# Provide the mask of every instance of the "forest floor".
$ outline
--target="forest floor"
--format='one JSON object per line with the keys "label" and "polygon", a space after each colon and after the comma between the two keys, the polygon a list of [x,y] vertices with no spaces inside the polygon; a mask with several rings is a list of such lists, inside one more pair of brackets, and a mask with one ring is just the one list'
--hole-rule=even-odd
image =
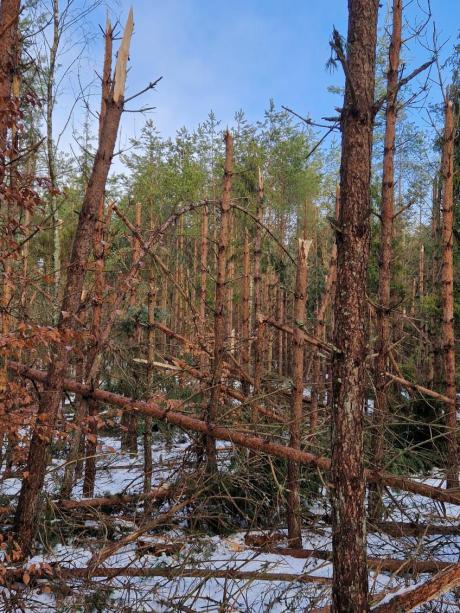
{"label": "forest floor", "polygon": [[[115,543],[139,528],[144,519],[143,504],[114,508],[108,512],[90,508],[69,516],[57,514],[47,520],[47,530],[40,533],[42,552],[29,560],[24,566],[31,578],[26,587],[22,581],[0,590],[0,611],[55,611],[64,612],[83,611],[118,612],[215,611],[221,613],[235,611],[309,611],[326,606],[330,597],[332,563],[313,554],[303,558],[283,554],[279,549],[287,546],[283,525],[274,526],[270,532],[257,532],[247,529],[223,535],[209,535],[189,525],[186,508],[180,510],[168,524],[148,531],[133,542],[125,544],[103,562],[103,568],[144,569],[161,573],[173,569],[177,576],[134,576],[67,578],[65,585],[54,577],[34,575],[44,562],[54,568],[77,569],[87,567],[92,557],[106,545]],[[369,530],[368,553],[371,558],[434,560],[450,563],[460,560],[460,534],[436,534],[432,526],[458,527],[458,508],[452,505],[438,503],[409,494],[388,490],[386,502],[391,513],[387,521],[429,525],[429,534],[399,537]],[[102,436],[95,496],[142,493],[143,479],[142,451],[136,458],[121,452],[119,440]],[[153,445],[153,488],[172,481],[183,468],[192,441],[185,435],[168,440],[161,435],[155,435]],[[309,525],[303,532],[304,549],[320,551],[323,558],[332,549],[328,499],[325,494],[305,510]],[[428,574],[381,572],[374,568],[369,575],[371,592],[380,600],[383,595],[426,581]],[[440,598],[420,611],[452,612],[460,610],[460,593],[453,592]],[[62,476],[62,460],[55,458],[47,476],[47,496],[56,497]],[[0,482],[1,500],[13,500],[20,487],[20,479],[10,478]],[[220,442],[220,470],[227,470],[233,449],[226,443]],[[156,505],[152,518],[158,513],[167,513],[175,502],[166,500]],[[231,569],[240,573],[257,573],[241,578],[212,576]],[[442,481],[434,475],[424,481],[440,487]],[[74,493],[74,500],[82,497],[79,483]],[[190,569],[201,576],[186,576]],[[312,577],[322,577],[321,583],[313,582]],[[267,551],[267,544],[278,551]]]}

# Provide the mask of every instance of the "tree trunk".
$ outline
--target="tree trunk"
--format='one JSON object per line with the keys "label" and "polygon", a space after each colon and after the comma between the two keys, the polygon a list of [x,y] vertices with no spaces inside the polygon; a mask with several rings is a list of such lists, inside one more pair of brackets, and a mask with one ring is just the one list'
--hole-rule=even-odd
{"label": "tree trunk", "polygon": [[[392,250],[394,207],[394,161],[396,128],[398,107],[397,101],[402,25],[402,0],[393,0],[393,18],[392,35],[389,52],[389,65],[387,75],[387,103],[385,116],[386,120],[385,131],[381,206],[381,227],[380,238],[378,304],[377,309],[377,356],[375,364],[376,378],[376,406],[373,414],[372,453],[375,468],[380,471],[383,467],[385,455],[385,431],[388,413],[388,381],[385,373],[388,369],[388,354],[391,342],[391,329],[390,306]],[[383,511],[382,492],[374,487],[369,487],[369,514],[374,521],[380,518]]]}
{"label": "tree trunk", "polygon": [[[101,199],[98,212],[98,221],[95,227],[93,249],[95,261],[95,275],[91,331],[93,339],[94,347],[96,347],[101,334],[102,324],[103,305],[105,286],[105,279],[104,266],[105,260],[104,235],[105,231],[104,214],[104,200]],[[83,495],[86,497],[92,497],[94,493],[96,474],[96,465],[97,441],[98,431],[96,419],[97,413],[97,403],[91,399],[88,402],[88,411],[89,429],[90,433],[87,437],[86,446],[85,471],[83,486]],[[90,370],[96,357],[93,350],[90,354],[87,366],[87,371]],[[94,375],[88,382],[93,386],[96,382],[96,378]]]}
{"label": "tree trunk", "polygon": [[[123,101],[129,46],[133,27],[132,12],[130,12],[117,62],[114,81],[103,122],[100,141],[82,206],[72,248],[65,290],[59,316],[58,329],[63,338],[70,332],[78,330],[78,312],[88,258],[91,251],[95,228],[97,221],[97,212],[100,202],[103,197],[108,174],[110,168],[123,107]],[[24,554],[30,550],[38,523],[39,504],[41,491],[43,486],[54,427],[60,404],[65,374],[70,354],[64,342],[58,344],[55,354],[49,368],[39,402],[38,415],[30,445],[27,466],[28,478],[23,480],[15,518],[15,528]]]}
{"label": "tree trunk", "polygon": [[443,246],[442,289],[443,320],[442,325],[445,389],[444,393],[452,402],[446,406],[447,447],[446,470],[447,488],[459,488],[458,463],[459,463],[458,452],[456,405],[456,376],[454,313],[454,265],[453,242],[454,203],[453,192],[454,170],[454,147],[455,121],[452,102],[446,99],[445,108],[445,127],[442,168],[443,178],[443,232],[442,236]]}
{"label": "tree trunk", "polygon": [[337,612],[354,613],[368,610],[367,598],[368,588],[366,554],[363,434],[365,363],[367,354],[368,313],[366,291],[370,228],[370,192],[372,137],[374,118],[374,93],[378,0],[349,0],[348,34],[345,59],[339,36],[335,37],[335,44],[346,66],[346,88],[341,120],[342,146],[340,177],[341,211],[337,231],[337,285],[334,309],[334,344],[340,349],[340,353],[334,353],[332,363],[332,486],[334,574],[332,610]]}
{"label": "tree trunk", "polygon": [[[96,441],[92,442],[93,437],[97,437],[97,429],[94,424],[95,402],[88,403],[87,398],[79,398],[74,420],[75,427],[72,433],[69,452],[64,474],[61,490],[61,496],[66,497],[70,496],[74,483],[82,469],[83,460],[85,464],[85,481],[83,489],[91,494],[94,488],[96,470],[95,463]],[[99,204],[97,222],[94,229],[93,252],[95,267],[92,327],[93,344],[85,358],[83,379],[96,383],[97,373],[90,375],[94,362],[97,358],[97,344],[101,333],[103,304],[105,285],[104,265],[106,249],[105,232],[110,221],[111,205],[104,220],[104,201],[102,197]],[[107,19],[104,37],[105,47],[102,86],[101,106],[99,122],[99,139],[100,139],[108,99],[110,94],[113,39],[113,30],[110,20]],[[82,430],[84,420],[89,416],[94,423],[90,424],[91,437],[86,441]],[[86,442],[88,444],[83,458],[80,453],[82,448],[84,451]]]}
{"label": "tree trunk", "polygon": [[[242,315],[241,338],[241,364],[244,371],[249,373],[250,355],[250,282],[250,253],[248,233],[246,229],[243,251],[243,262]],[[250,393],[250,387],[245,377],[242,381],[242,388],[243,392],[247,397]]]}
{"label": "tree trunk", "polygon": [[[11,160],[12,156],[8,143],[8,129],[12,120],[15,125],[16,119],[14,115],[13,98],[15,93],[13,84],[17,76],[17,66],[19,58],[19,34],[18,30],[20,7],[20,0],[2,0],[0,7],[0,140],[0,194],[4,193],[2,184],[5,180],[7,157]],[[8,334],[10,325],[9,311],[12,294],[11,265],[11,258],[7,257],[4,261],[3,282],[1,301],[1,334]],[[12,239],[11,205],[9,201],[5,203],[3,195],[0,202],[0,210],[4,208],[5,225],[2,229],[2,242],[6,246],[4,250],[9,250]],[[4,392],[7,384],[7,373],[6,364],[0,359],[0,394]],[[3,434],[0,438],[0,447],[3,443]],[[14,149],[14,142],[11,147]]]}
{"label": "tree trunk", "polygon": [[[219,405],[221,401],[221,391],[223,367],[226,353],[226,291],[227,269],[227,254],[228,248],[233,162],[233,136],[227,131],[225,135],[225,144],[226,148],[223,192],[221,200],[221,216],[218,241],[216,281],[214,315],[214,342],[212,386],[206,419],[209,426],[216,424],[219,412]],[[210,473],[214,473],[217,469],[215,437],[207,435],[206,440],[207,466]]]}
{"label": "tree trunk", "polygon": [[[153,390],[153,382],[154,368],[153,364],[155,357],[155,327],[154,329],[155,316],[156,290],[153,270],[150,275],[150,285],[148,293],[148,338],[147,359],[148,363],[147,382],[147,397],[149,397]],[[152,474],[153,470],[152,457],[152,429],[153,421],[150,416],[145,416],[144,421],[144,435],[143,439],[144,449],[144,493],[148,493],[151,489],[152,485]]]}
{"label": "tree trunk", "polygon": [[[261,251],[262,247],[262,229],[261,225],[263,217],[264,193],[264,185],[262,173],[259,168],[255,233],[254,242],[253,281],[253,310],[255,337],[253,354],[254,364],[254,385],[253,393],[255,397],[260,393],[262,373],[263,343],[264,326],[260,318],[262,301]],[[252,411],[252,420],[254,423],[257,419],[257,411]]]}
{"label": "tree trunk", "polygon": [[[325,340],[325,330],[326,316],[328,308],[333,299],[337,276],[337,245],[335,239],[331,253],[328,272],[321,300],[316,317],[314,336],[321,340]],[[313,437],[312,441],[313,443],[317,431],[319,418],[318,409],[320,392],[324,385],[321,385],[320,381],[322,374],[322,361],[318,354],[317,350],[312,352],[311,386],[310,421],[310,433]],[[338,185],[336,189],[335,206],[335,219],[338,224],[340,210],[340,189]],[[309,372],[310,368],[306,370]]]}
{"label": "tree trunk", "polygon": [[[403,612],[408,613],[415,610],[421,605],[430,601],[455,588],[460,585],[460,564],[455,564],[433,576],[431,579],[416,587],[407,591],[394,596],[387,602],[374,608],[373,611],[377,613],[399,613]],[[428,609],[431,610],[439,610],[437,609]]]}
{"label": "tree trunk", "polygon": [[17,51],[18,47],[18,30],[20,7],[20,0],[1,0],[0,9],[0,111],[0,184],[4,181],[8,136],[8,130],[12,113],[11,101],[13,80],[15,76],[18,57]]}
{"label": "tree trunk", "polygon": [[[138,421],[135,415],[123,416],[122,421],[123,429],[121,440],[121,449],[137,456],[138,449],[137,442]],[[132,261],[137,262],[141,255],[141,246],[139,241],[134,235],[132,238]],[[136,202],[135,209],[135,221],[134,226],[139,234],[141,227],[142,208],[140,202]],[[137,294],[136,290],[138,281],[136,277],[131,289],[129,305],[134,310],[136,306]],[[134,336],[131,340],[132,348],[138,347],[140,329],[137,323]]]}
{"label": "tree trunk", "polygon": [[[297,449],[301,449],[301,434],[303,419],[302,413],[304,384],[304,366],[305,344],[301,328],[305,322],[305,311],[307,295],[307,265],[308,253],[311,246],[311,240],[299,239],[298,244],[298,254],[294,306],[293,357],[293,386],[291,406],[290,435],[290,447]],[[288,467],[287,485],[288,489],[288,504],[287,513],[289,546],[295,548],[302,548],[300,505],[300,467],[298,463],[290,461]]]}

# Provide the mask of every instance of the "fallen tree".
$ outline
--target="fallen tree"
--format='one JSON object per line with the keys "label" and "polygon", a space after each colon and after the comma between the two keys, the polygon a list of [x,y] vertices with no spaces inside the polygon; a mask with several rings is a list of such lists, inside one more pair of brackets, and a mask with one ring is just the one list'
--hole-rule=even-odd
{"label": "fallen tree", "polygon": [[110,496],[91,498],[84,498],[80,500],[60,500],[54,501],[55,506],[62,510],[70,510],[88,508],[112,507],[148,500],[161,500],[166,498],[172,493],[174,488],[169,485],[165,485],[154,489],[147,493],[133,494],[117,494]]}
{"label": "fallen tree", "polygon": [[[272,581],[311,583],[315,583],[328,585],[332,583],[332,578],[305,574],[282,573],[255,571],[245,571],[229,569],[203,569],[176,567],[169,568],[161,567],[122,567],[70,568],[54,566],[51,574],[47,571],[37,571],[32,577],[36,579],[43,578],[68,580],[73,579],[105,578],[109,579],[120,577],[158,577],[171,579],[180,578],[223,579],[253,581]],[[22,580],[25,570],[21,569],[8,570],[5,576],[7,580]]]}
{"label": "fallen tree", "polygon": [[[434,560],[401,559],[387,558],[367,557],[367,563],[369,568],[378,572],[389,572],[393,574],[407,574],[434,573],[451,567],[450,563]],[[314,558],[332,562],[332,552],[327,550],[307,549],[300,549],[280,547],[272,547],[269,546],[260,548],[260,551],[278,555],[293,557],[299,559],[309,559]]]}
{"label": "fallen tree", "polygon": [[419,606],[432,600],[460,585],[460,564],[455,564],[440,572],[423,584],[405,592],[397,594],[385,603],[371,609],[377,613],[398,613],[403,611],[407,613],[414,610]]}
{"label": "fallen tree", "polygon": [[[272,442],[259,436],[255,436],[211,423],[207,423],[194,417],[174,411],[169,407],[164,408],[151,401],[136,400],[104,390],[96,389],[66,377],[63,382],[63,389],[78,394],[130,411],[150,416],[187,430],[211,435],[217,439],[226,440],[238,446],[300,463],[314,466],[320,470],[329,471],[331,464],[328,458]],[[379,483],[435,500],[460,506],[460,493],[449,491],[385,472],[380,472],[367,469],[364,475],[368,482]],[[46,382],[47,373],[21,364],[9,361],[8,365],[10,370],[37,382]]]}

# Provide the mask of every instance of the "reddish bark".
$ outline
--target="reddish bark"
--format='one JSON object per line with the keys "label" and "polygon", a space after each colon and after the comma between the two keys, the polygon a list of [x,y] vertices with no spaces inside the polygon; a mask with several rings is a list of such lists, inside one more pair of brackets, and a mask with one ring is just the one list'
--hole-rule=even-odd
{"label": "reddish bark", "polygon": [[454,203],[454,154],[455,122],[453,105],[450,100],[446,100],[445,107],[445,126],[442,169],[443,179],[443,233],[442,298],[443,312],[442,331],[445,385],[445,395],[452,401],[446,406],[447,447],[446,468],[447,488],[459,488],[459,458],[457,434],[456,395],[456,367],[455,344],[454,315],[454,266],[453,243]]}
{"label": "reddish bark", "polygon": [[[244,371],[249,373],[250,351],[249,353],[250,323],[250,258],[249,239],[247,230],[246,229],[243,252],[243,262],[242,315],[241,340],[242,340],[241,357],[241,364]],[[249,395],[250,389],[247,380],[243,378],[242,383],[242,390],[245,395]]]}
{"label": "reddish bark", "polygon": [[337,230],[337,285],[334,309],[334,343],[341,351],[333,354],[332,367],[332,455],[331,472],[332,486],[334,573],[332,611],[350,613],[367,611],[368,582],[366,556],[365,511],[364,505],[365,497],[363,435],[365,364],[367,352],[368,312],[366,296],[370,227],[370,193],[372,138],[374,115],[375,61],[377,32],[378,0],[349,0],[348,37],[344,49],[337,33],[332,44],[346,71],[346,83],[344,103],[341,116],[342,146],[340,177],[341,211]]}
{"label": "reddish bark", "polygon": [[[261,253],[262,255],[262,228],[264,197],[264,186],[263,177],[259,168],[256,216],[255,234],[254,238],[253,283],[253,312],[254,320],[255,340],[253,348],[254,370],[253,377],[254,381],[253,392],[255,396],[260,392],[262,372],[263,344],[263,339],[264,327],[260,315],[262,300]],[[254,410],[253,415],[253,421],[257,421],[257,414]]]}
{"label": "reddish bark", "polygon": [[[388,381],[385,373],[388,369],[387,363],[391,339],[390,301],[391,281],[391,268],[394,210],[394,161],[397,115],[398,109],[397,102],[402,24],[402,0],[393,0],[393,18],[392,35],[389,52],[389,63],[387,75],[387,99],[385,117],[386,122],[385,127],[381,211],[380,249],[379,256],[379,282],[377,316],[377,356],[375,364],[376,378],[376,404],[373,416],[372,454],[376,469],[382,469],[385,455],[385,429],[388,412]],[[375,519],[382,515],[382,492],[371,486],[369,493],[369,513]]]}
{"label": "reddish bark", "polygon": [[[301,449],[301,432],[303,420],[302,412],[304,385],[304,361],[305,345],[301,327],[305,322],[305,311],[307,295],[307,262],[311,241],[299,238],[298,245],[298,254],[294,306],[293,353],[293,374],[292,379],[293,383],[290,428],[290,446],[295,449]],[[300,465],[295,462],[288,462],[287,482],[288,492],[288,501],[287,514],[289,543],[291,547],[302,548],[300,505]]]}
{"label": "reddish bark", "polygon": [[460,564],[456,564],[438,573],[429,580],[418,587],[396,595],[387,602],[371,610],[380,613],[398,613],[403,611],[406,613],[413,611],[419,606],[430,601],[460,585]]}
{"label": "reddish bark", "polygon": [[[208,424],[212,425],[217,422],[222,394],[221,395],[222,378],[224,362],[227,351],[226,346],[227,321],[226,304],[227,256],[229,237],[229,232],[233,163],[233,137],[228,130],[225,135],[226,154],[225,159],[223,192],[221,200],[221,214],[218,243],[214,317],[214,345],[212,386],[206,418]],[[217,467],[216,458],[215,438],[208,435],[206,441],[207,464],[210,471],[215,471]]]}
{"label": "reddish bark", "polygon": [[[74,238],[63,299],[58,324],[58,330],[64,337],[68,331],[78,330],[78,313],[87,263],[92,246],[99,204],[104,194],[105,186],[112,159],[123,107],[123,98],[128,48],[125,53],[119,55],[116,70],[116,78],[108,101],[101,131],[101,137],[94,161],[90,179],[87,187]],[[69,359],[69,352],[64,342],[58,344],[56,351],[47,373],[40,399],[37,420],[30,445],[27,467],[29,477],[23,480],[15,519],[15,528],[23,550],[26,554],[33,545],[33,539],[37,525],[40,496],[44,481],[49,452],[55,423],[60,405],[64,378]],[[129,46],[132,30],[132,14],[130,13],[122,45]]]}
{"label": "reddish bark", "polygon": [[8,129],[11,123],[12,115],[12,108],[11,104],[13,79],[17,69],[18,53],[18,28],[21,0],[2,0],[0,7],[0,183],[3,181],[5,172],[4,166],[7,146],[7,141]]}
{"label": "reddish bark", "polygon": [[[314,331],[314,337],[318,339],[325,340],[325,334],[326,314],[329,306],[332,301],[334,293],[337,275],[337,246],[335,240],[330,258],[329,267],[325,285],[316,317],[316,321]],[[321,388],[320,378],[321,378],[322,365],[317,351],[313,351],[311,359],[313,362],[313,366],[311,370],[312,387],[310,413],[310,434],[315,435],[318,425],[318,410],[319,396]],[[338,185],[336,189],[335,208],[335,219],[338,223],[340,208],[340,189]],[[309,366],[307,372],[311,371]]]}

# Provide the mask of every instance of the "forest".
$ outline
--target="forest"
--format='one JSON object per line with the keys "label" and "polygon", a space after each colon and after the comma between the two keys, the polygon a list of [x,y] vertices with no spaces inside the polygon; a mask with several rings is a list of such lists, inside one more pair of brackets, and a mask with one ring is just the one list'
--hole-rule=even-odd
{"label": "forest", "polygon": [[[459,365],[460,305],[460,38],[444,40],[436,27],[436,0],[342,0],[348,12],[347,31],[338,31],[330,18],[329,57],[322,58],[337,104],[319,116],[270,98],[256,121],[237,108],[228,127],[212,109],[197,123],[165,136],[156,126],[157,97],[169,75],[155,74],[155,60],[141,88],[131,87],[136,21],[143,21],[142,2],[123,12],[114,0],[0,0],[0,612],[285,612],[344,613],[426,611],[446,613],[460,611]],[[63,90],[71,82],[76,86],[63,121]],[[137,131],[122,140],[123,126],[135,115]],[[450,11],[451,22],[460,21],[460,6]],[[96,70],[84,65],[88,54],[94,57]]]}

